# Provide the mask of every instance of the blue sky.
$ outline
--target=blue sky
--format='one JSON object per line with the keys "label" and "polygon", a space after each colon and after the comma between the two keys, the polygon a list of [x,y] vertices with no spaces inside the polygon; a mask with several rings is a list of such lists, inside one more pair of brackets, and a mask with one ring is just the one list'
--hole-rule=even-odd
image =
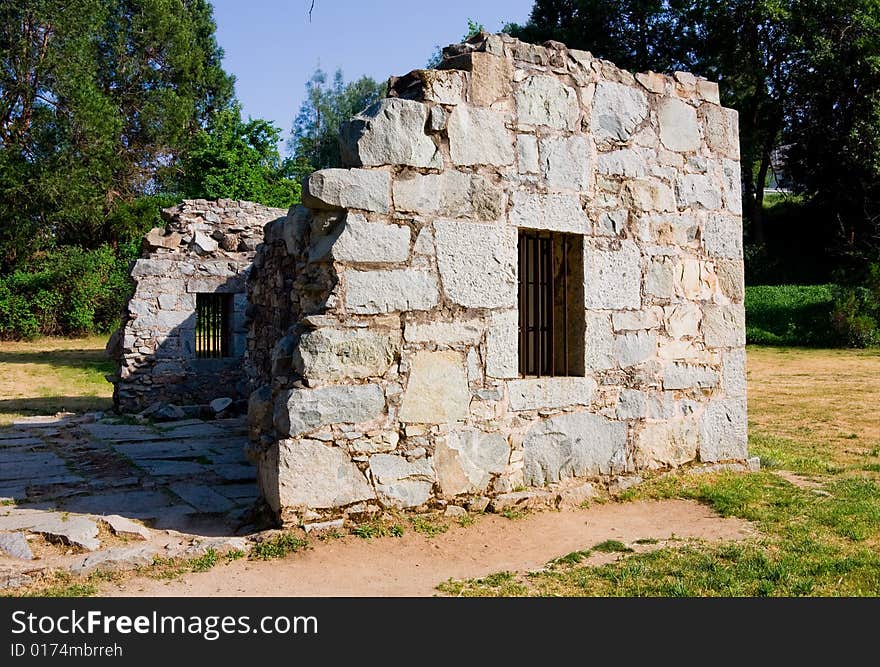
{"label": "blue sky", "polygon": [[317,0],[309,23],[309,0],[213,0],[218,40],[225,52],[224,68],[236,76],[236,92],[243,105],[244,114],[273,120],[287,135],[304,96],[305,84],[317,66],[331,73],[341,67],[347,81],[365,74],[381,81],[392,75],[400,75],[424,65],[437,46],[457,42],[466,31],[468,17],[483,24],[487,30],[496,31],[506,22],[526,22],[533,0],[445,0],[430,2],[414,0]]}

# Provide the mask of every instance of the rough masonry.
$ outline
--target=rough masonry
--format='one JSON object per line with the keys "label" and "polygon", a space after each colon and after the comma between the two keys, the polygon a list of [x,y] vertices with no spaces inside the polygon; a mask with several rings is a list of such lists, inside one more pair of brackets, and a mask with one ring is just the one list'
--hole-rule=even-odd
{"label": "rough masonry", "polygon": [[[305,182],[303,204],[267,225],[248,284],[253,319],[247,337],[250,433],[263,496],[284,521],[375,511],[383,507],[418,507],[435,500],[459,502],[488,497],[514,498],[525,487],[565,489],[589,479],[609,480],[696,462],[740,462],[746,459],[745,343],[739,154],[736,111],[720,107],[717,84],[687,74],[630,73],[554,41],[538,47],[501,35],[480,35],[467,43],[446,48],[438,70],[418,70],[390,82],[389,96],[350,120],[341,133],[345,168],[316,171]],[[580,239],[583,279],[578,291],[579,372],[569,377],[522,377],[519,370],[518,239],[521,230],[564,232]],[[142,277],[165,275],[169,260],[161,268],[137,269]],[[125,349],[141,349],[132,329]]]}
{"label": "rough masonry", "polygon": [[[221,199],[217,201],[189,200],[163,211],[166,227],[153,229],[144,237],[142,257],[135,262],[131,271],[135,284],[135,292],[128,305],[121,328],[107,346],[120,364],[114,380],[114,404],[121,412],[139,412],[164,404],[196,406],[220,397],[235,399],[248,398],[248,385],[242,366],[247,331],[245,283],[257,245],[262,241],[262,228],[267,222],[284,216],[285,211],[252,203]],[[196,294],[228,294],[230,301],[228,331],[229,344],[228,357],[199,359],[196,354]]]}

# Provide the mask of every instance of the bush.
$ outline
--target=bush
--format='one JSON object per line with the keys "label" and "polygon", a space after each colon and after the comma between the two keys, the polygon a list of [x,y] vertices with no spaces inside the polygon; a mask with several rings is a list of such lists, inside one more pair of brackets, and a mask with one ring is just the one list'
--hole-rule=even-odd
{"label": "bush", "polygon": [[0,279],[0,338],[30,338],[39,333],[47,335],[77,335],[109,331],[116,327],[125,304],[131,293],[132,284],[128,274],[128,260],[118,257],[111,247],[103,245],[93,250],[86,250],[76,247],[63,247],[38,255],[17,271]]}
{"label": "bush", "polygon": [[834,285],[792,285],[770,286],[746,286],[745,306],[746,310],[747,342],[752,344],[806,346],[836,346],[840,340],[832,325],[832,313],[834,305]]}
{"label": "bush", "polygon": [[859,348],[880,345],[880,264],[875,263],[868,266],[866,277],[863,285],[839,287],[835,292],[834,309],[832,320],[835,331],[845,345]]}

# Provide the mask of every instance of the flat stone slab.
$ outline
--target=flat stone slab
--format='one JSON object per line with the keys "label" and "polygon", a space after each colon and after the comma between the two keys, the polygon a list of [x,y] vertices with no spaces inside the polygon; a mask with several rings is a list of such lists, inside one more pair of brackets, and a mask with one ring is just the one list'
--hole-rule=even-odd
{"label": "flat stone slab", "polygon": [[0,533],[0,552],[14,558],[25,560],[33,560],[34,556],[24,535],[19,532],[11,532],[9,533]]}
{"label": "flat stone slab", "polygon": [[247,501],[255,499],[259,496],[259,491],[255,482],[243,484],[239,483],[218,485],[213,487],[215,491],[234,501]]}
{"label": "flat stone slab", "polygon": [[176,483],[169,485],[170,490],[201,512],[213,514],[218,513],[224,513],[234,508],[235,504],[227,498],[214,491],[210,488],[202,484],[184,483]]}
{"label": "flat stone slab", "polygon": [[60,425],[64,423],[69,419],[65,416],[34,416],[30,417],[25,417],[11,421],[13,426],[25,426],[29,428],[37,428],[52,427]]}
{"label": "flat stone slab", "polygon": [[16,481],[9,481],[5,482],[0,482],[0,501],[21,501],[26,499],[28,485],[26,482]]}
{"label": "flat stone slab", "polygon": [[5,435],[0,440],[0,448],[12,447],[39,446],[45,444],[42,439],[31,436],[23,433],[21,437],[9,437]]}
{"label": "flat stone slab", "polygon": [[150,539],[151,535],[150,530],[146,527],[129,519],[119,515],[104,515],[106,516],[95,517],[100,521],[108,525],[115,535],[134,537],[146,540]]}
{"label": "flat stone slab", "polygon": [[111,424],[97,423],[92,423],[81,426],[83,430],[93,437],[101,440],[112,442],[140,442],[166,439],[167,436],[147,426],[139,425]]}
{"label": "flat stone slab", "polygon": [[172,508],[175,504],[172,498],[160,491],[144,490],[134,490],[72,498],[64,503],[64,510],[86,514],[101,515],[121,514],[119,515],[141,519],[153,519]]}
{"label": "flat stone slab", "polygon": [[210,469],[216,474],[225,480],[230,481],[236,481],[255,480],[257,472],[253,465],[225,464],[214,464]]}
{"label": "flat stone slab", "polygon": [[192,442],[184,440],[175,440],[173,441],[163,441],[112,445],[113,449],[120,454],[134,460],[143,459],[159,459],[192,458],[198,457],[205,452],[205,448],[197,446]]}
{"label": "flat stone slab", "polygon": [[100,547],[97,523],[87,517],[70,515],[66,513],[38,510],[22,509],[16,508],[0,516],[0,530],[10,531],[26,529],[31,532],[43,534],[51,539],[58,539],[65,543],[75,545],[93,551]]}
{"label": "flat stone slab", "polygon": [[192,417],[191,419],[184,419],[159,423],[155,425],[156,428],[162,431],[170,430],[186,426],[204,424],[206,421]]}
{"label": "flat stone slab", "polygon": [[138,566],[150,564],[160,551],[156,546],[148,545],[117,547],[89,554],[81,561],[70,566],[70,570],[77,574],[83,574],[102,567],[113,570],[132,569]]}
{"label": "flat stone slab", "polygon": [[40,477],[68,473],[69,471],[64,460],[50,452],[32,452],[28,453],[19,453],[9,456],[0,453],[0,480],[29,480],[36,481]]}
{"label": "flat stone slab", "polygon": [[185,438],[214,439],[221,438],[226,435],[223,430],[205,422],[194,423],[170,429],[163,429],[166,438],[173,439]]}
{"label": "flat stone slab", "polygon": [[209,473],[211,468],[192,461],[178,460],[154,459],[138,459],[137,466],[154,476],[159,477],[184,476],[191,475],[205,475]]}

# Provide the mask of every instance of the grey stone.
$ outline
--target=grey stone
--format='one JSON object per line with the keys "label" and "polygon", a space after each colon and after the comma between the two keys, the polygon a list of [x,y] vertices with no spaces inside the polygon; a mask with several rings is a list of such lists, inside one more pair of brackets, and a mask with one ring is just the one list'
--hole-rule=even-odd
{"label": "grey stone", "polygon": [[722,215],[709,215],[706,221],[703,237],[707,253],[711,256],[739,259],[743,255],[742,240],[742,225],[741,218]]}
{"label": "grey stone", "polygon": [[[64,510],[93,515],[102,515],[106,513],[113,513],[124,512],[127,517],[141,519],[157,519],[172,510],[173,501],[165,492],[142,489],[103,493],[87,496],[80,496],[67,499],[64,504]],[[192,508],[184,508],[191,512]]]}
{"label": "grey stone", "polygon": [[597,160],[597,173],[614,176],[621,176],[629,178],[642,177],[647,174],[647,164],[645,159],[639,151],[631,148],[627,148],[599,154]]}
{"label": "grey stone", "polygon": [[315,245],[315,259],[328,254],[336,261],[358,263],[402,263],[409,257],[411,232],[408,226],[368,221],[363,215],[349,212],[344,224],[340,226],[338,234],[325,237]]}
{"label": "grey stone", "polygon": [[97,518],[102,522],[108,525],[114,534],[128,537],[132,537],[144,540],[150,539],[151,533],[147,527],[119,515],[105,515]]}
{"label": "grey stone", "polygon": [[82,516],[69,515],[49,511],[20,509],[16,508],[6,515],[0,515],[0,531],[9,531],[25,529],[30,532],[42,534],[53,540],[81,547],[87,550],[92,551],[100,547],[100,542],[98,538],[98,527],[95,521]]}
{"label": "grey stone", "polygon": [[615,356],[620,366],[624,368],[638,364],[656,357],[657,353],[657,338],[655,334],[639,331],[616,336],[614,350]]}
{"label": "grey stone", "polygon": [[340,134],[340,143],[343,159],[348,166],[408,165],[415,167],[442,168],[442,158],[435,144],[425,132],[429,111],[427,106],[419,102],[398,98],[383,98],[343,125]]}
{"label": "grey stone", "polygon": [[210,468],[192,461],[153,459],[138,459],[135,464],[140,468],[157,477],[168,477],[197,475],[201,476],[210,473]]}
{"label": "grey stone", "polygon": [[202,232],[196,231],[193,236],[192,245],[196,252],[200,254],[208,254],[218,251],[218,242]]}
{"label": "grey stone", "polygon": [[557,193],[545,194],[531,193],[517,190],[511,195],[512,205],[510,213],[510,224],[516,227],[585,234],[589,232],[590,222],[581,205],[578,195]]}
{"label": "grey stone", "polygon": [[665,368],[663,376],[663,386],[665,390],[708,388],[717,387],[719,380],[718,373],[711,368],[704,366],[679,363],[672,363]]}
{"label": "grey stone", "polygon": [[589,142],[586,137],[576,136],[567,137],[548,137],[541,140],[540,144],[541,166],[544,177],[549,187],[559,189],[572,189],[585,192],[589,186],[591,178],[592,162]]}
{"label": "grey stone", "polygon": [[645,274],[645,290],[646,294],[663,299],[670,299],[674,294],[674,264],[671,258],[661,257],[654,257],[649,261]]}
{"label": "grey stone", "polygon": [[293,349],[292,360],[293,368],[304,378],[332,381],[348,378],[356,378],[379,377],[384,375],[399,355],[399,334],[393,335],[387,332],[364,329],[347,329],[322,328],[304,332],[300,337],[299,344]]}
{"label": "grey stone", "polygon": [[615,338],[612,326],[611,317],[607,314],[587,311],[585,318],[585,340],[590,342],[585,347],[585,367],[591,371],[606,370],[615,366],[614,346]]}
{"label": "grey stone", "polygon": [[585,242],[584,259],[585,304],[587,308],[602,309],[610,309],[641,308],[641,282],[640,251],[638,246],[632,241],[625,240],[620,242],[619,249],[605,249]]}
{"label": "grey stone", "polygon": [[731,460],[745,460],[747,456],[747,413],[745,397],[715,399],[711,401],[703,413],[700,424],[700,448],[699,457],[701,461],[708,462]]}
{"label": "grey stone", "polygon": [[377,169],[334,169],[322,169],[314,172],[307,178],[303,192],[303,203],[311,208],[326,209],[352,208],[387,213],[390,207],[390,193],[391,177],[388,171]]}
{"label": "grey stone", "polygon": [[724,200],[727,210],[736,215],[742,215],[742,199],[741,172],[739,162],[724,159],[722,162],[722,181]]}
{"label": "grey stone", "polygon": [[514,98],[519,124],[534,125],[545,125],[553,128],[573,131],[578,129],[580,110],[577,94],[573,88],[565,85],[555,77],[538,75],[527,78],[515,93]]}
{"label": "grey stone", "polygon": [[488,433],[472,428],[464,428],[450,431],[436,446],[434,458],[437,480],[444,495],[453,496],[465,493],[478,493],[487,490],[493,474],[503,473],[507,466],[510,454],[510,447],[505,437],[499,433]]}
{"label": "grey stone", "polygon": [[404,337],[407,342],[420,343],[433,343],[439,346],[448,346],[468,344],[478,344],[482,339],[485,327],[480,320],[454,320],[452,321],[414,322],[407,321],[404,332]]}
{"label": "grey stone", "polygon": [[512,135],[505,127],[505,119],[502,113],[482,108],[459,105],[452,112],[447,126],[450,154],[453,164],[465,166],[482,164],[496,166],[512,165],[514,158]]}
{"label": "grey stone", "polygon": [[256,476],[256,470],[251,464],[227,463],[214,463],[209,469],[225,481],[237,481],[254,480]]}
{"label": "grey stone", "polygon": [[435,241],[438,265],[443,286],[448,297],[454,302],[469,308],[503,308],[515,305],[517,294],[517,233],[514,227],[450,221],[436,221],[435,226]]}
{"label": "grey stone", "polygon": [[695,460],[697,456],[700,434],[696,421],[692,418],[646,423],[637,434],[635,441],[635,453],[636,463],[639,469],[654,469],[666,467],[676,467]]}
{"label": "grey stone", "polygon": [[702,328],[705,344],[709,347],[740,347],[745,345],[745,313],[743,305],[721,305],[707,304],[703,310]]}
{"label": "grey stone", "polygon": [[228,397],[221,397],[210,401],[209,406],[214,413],[218,414],[222,412],[231,406],[233,402],[233,399]]}
{"label": "grey stone", "polygon": [[592,401],[596,386],[595,380],[589,377],[555,377],[557,378],[536,379],[532,378],[512,380],[507,381],[510,409],[515,411],[534,410],[545,408],[560,408],[575,405],[589,405]]}
{"label": "grey stone", "polygon": [[680,174],[676,180],[675,189],[678,202],[680,206],[698,206],[710,210],[715,210],[721,208],[721,194],[719,186],[709,176],[697,174]]}
{"label": "grey stone", "polygon": [[438,304],[439,296],[436,278],[433,273],[417,269],[393,269],[369,271],[349,270],[345,272],[345,303],[348,310],[357,314],[375,314],[396,311],[419,310],[427,310]]}
{"label": "grey stone", "polygon": [[704,125],[707,143],[712,150],[726,157],[738,160],[740,156],[738,120],[737,110],[725,108],[711,104],[705,104],[701,106],[700,112],[706,117]]}
{"label": "grey stone", "polygon": [[117,547],[92,553],[81,560],[76,562],[69,567],[74,574],[83,575],[98,569],[109,571],[127,570],[150,564],[154,561],[155,557],[161,554],[160,550],[154,545],[137,545]]}
{"label": "grey stone", "polygon": [[267,499],[272,507],[304,507],[317,509],[343,506],[362,501],[375,499],[376,493],[366,479],[344,450],[312,440],[283,440],[274,446],[278,460],[277,466],[267,466],[266,471],[275,476],[278,489],[278,496],[266,495]]}
{"label": "grey stone", "polygon": [[274,412],[274,422],[277,432],[286,436],[296,436],[329,424],[366,422],[381,416],[385,408],[384,394],[380,386],[373,384],[364,385],[331,385],[310,389],[293,389],[282,392],[276,400]]}
{"label": "grey stone", "polygon": [[9,533],[0,533],[0,552],[10,557],[23,560],[33,560],[34,556],[24,535],[19,532],[11,532]]}
{"label": "grey stone", "polygon": [[641,419],[647,417],[647,400],[645,392],[637,390],[623,388],[620,392],[616,409],[616,417],[621,420],[632,419]]}
{"label": "grey stone", "polygon": [[671,97],[666,97],[659,103],[657,115],[659,124],[661,142],[669,149],[675,151],[693,151],[698,150],[701,144],[700,128],[698,123],[696,110],[688,104],[678,99]]}
{"label": "grey stone", "polygon": [[451,351],[433,352],[415,352],[409,360],[410,370],[409,380],[402,398],[398,419],[403,422],[418,423],[446,423],[464,419],[468,413],[470,395],[464,357],[460,352]]}
{"label": "grey stone", "polygon": [[168,420],[179,419],[183,417],[185,413],[183,411],[180,407],[172,404],[165,404],[153,413],[153,418],[157,420]]}
{"label": "grey stone", "polygon": [[200,512],[214,514],[227,512],[235,506],[230,500],[214,491],[209,487],[202,484],[190,483],[182,483],[173,483],[169,485],[170,490],[196,509]]}
{"label": "grey stone", "polygon": [[648,115],[648,106],[647,99],[644,93],[638,89],[618,83],[607,81],[601,81],[597,84],[593,100],[592,123],[592,130],[597,140],[627,141],[636,129]]}
{"label": "grey stone", "polygon": [[462,517],[467,516],[468,512],[465,508],[457,505],[448,505],[444,511],[444,516],[450,518],[458,518]]}
{"label": "grey stone", "polygon": [[441,106],[433,106],[431,108],[428,127],[432,131],[438,132],[443,130],[446,126],[448,118],[448,114]]}
{"label": "grey stone", "polygon": [[402,457],[389,454],[376,454],[369,458],[370,471],[376,483],[376,489],[383,504],[395,507],[415,507],[427,501],[435,480],[435,476],[432,458],[409,461]]}
{"label": "grey stone", "polygon": [[560,490],[556,497],[556,505],[560,508],[577,508],[582,507],[593,499],[598,498],[600,494],[596,487],[591,483],[586,483]]}
{"label": "grey stone", "polygon": [[727,396],[740,398],[746,396],[746,353],[744,348],[737,348],[723,352],[722,357],[723,363],[721,384],[722,388]]}
{"label": "grey stone", "polygon": [[539,161],[537,140],[534,135],[524,134],[517,134],[517,151],[518,169],[519,173],[528,174],[537,174],[539,171]]}
{"label": "grey stone", "polygon": [[486,338],[486,376],[497,378],[514,378],[518,376],[518,322],[519,314],[517,310],[494,311],[490,318],[489,327]]}
{"label": "grey stone", "polygon": [[525,483],[539,486],[568,477],[619,473],[627,470],[626,442],[627,438],[626,423],[611,421],[601,416],[585,412],[576,412],[561,415],[540,422],[527,432],[523,446]]}
{"label": "grey stone", "polygon": [[308,534],[318,534],[335,531],[341,529],[344,525],[345,520],[342,518],[332,520],[303,524],[303,530]]}

